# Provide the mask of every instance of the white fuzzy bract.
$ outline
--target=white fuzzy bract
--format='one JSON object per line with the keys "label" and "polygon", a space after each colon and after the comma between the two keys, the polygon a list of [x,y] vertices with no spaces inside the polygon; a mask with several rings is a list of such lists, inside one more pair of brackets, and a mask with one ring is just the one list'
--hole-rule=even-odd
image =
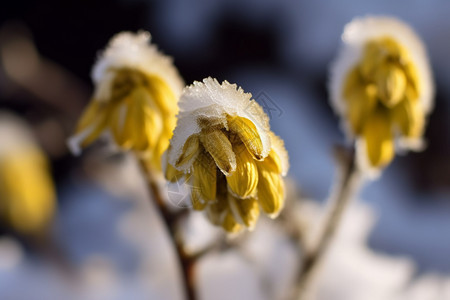
{"label": "white fuzzy bract", "polygon": [[[171,149],[169,153],[169,163],[175,166],[176,161],[183,151],[183,147],[186,141],[191,135],[199,133],[202,130],[198,123],[199,118],[214,119],[228,130],[227,119],[227,115],[232,116],[237,116],[249,119],[255,125],[263,146],[263,157],[267,156],[272,148],[272,145],[282,161],[284,175],[288,168],[287,155],[282,142],[277,139],[270,136],[269,118],[264,112],[262,108],[256,101],[251,99],[252,95],[245,92],[235,84],[231,84],[225,80],[221,85],[216,79],[209,77],[200,82],[194,82],[191,86],[186,87],[180,99],[179,105],[180,111],[178,117],[178,122],[171,143]],[[194,156],[188,163],[179,167],[179,171],[188,171],[196,157]]]}
{"label": "white fuzzy bract", "polygon": [[172,58],[161,53],[154,44],[150,44],[151,36],[149,32],[144,31],[140,31],[136,33],[128,32],[121,32],[114,36],[110,41],[108,45],[95,64],[92,71],[92,78],[97,87],[93,98],[100,101],[109,99],[111,88],[111,83],[114,76],[113,69],[128,68],[139,70],[148,75],[156,75],[166,82],[178,98],[184,86],[184,83],[172,62]]}

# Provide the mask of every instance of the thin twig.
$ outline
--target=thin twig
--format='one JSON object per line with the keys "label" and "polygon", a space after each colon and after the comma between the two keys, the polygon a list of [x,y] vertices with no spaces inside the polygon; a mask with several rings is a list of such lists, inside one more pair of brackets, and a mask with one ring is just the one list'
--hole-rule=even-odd
{"label": "thin twig", "polygon": [[158,208],[164,224],[170,235],[174,248],[176,251],[178,261],[182,274],[183,286],[187,300],[195,300],[197,297],[195,289],[194,274],[194,269],[196,258],[185,252],[181,239],[177,237],[176,227],[181,214],[177,213],[172,213],[167,207],[163,197],[153,170],[147,166],[143,160],[139,160],[140,166],[147,176],[147,182],[151,196]]}
{"label": "thin twig", "polygon": [[328,248],[330,243],[334,236],[342,218],[344,212],[358,191],[362,182],[362,177],[360,172],[356,165],[354,151],[345,154],[341,147],[337,151],[337,159],[341,166],[341,173],[340,181],[336,187],[337,189],[333,191],[331,199],[331,208],[323,226],[323,230],[320,235],[318,241],[311,251],[304,253],[304,257],[302,266],[297,283],[297,291],[298,299],[304,300],[308,298],[308,294],[313,283],[314,276]]}

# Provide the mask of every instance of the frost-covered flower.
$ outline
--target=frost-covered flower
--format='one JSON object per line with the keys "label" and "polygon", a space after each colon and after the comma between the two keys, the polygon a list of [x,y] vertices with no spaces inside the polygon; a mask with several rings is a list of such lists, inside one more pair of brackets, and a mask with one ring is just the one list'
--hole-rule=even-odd
{"label": "frost-covered flower", "polygon": [[388,165],[393,158],[396,150],[420,150],[423,146],[422,138],[427,116],[432,109],[434,90],[432,76],[425,48],[416,33],[406,24],[393,17],[365,17],[356,19],[346,25],[342,37],[343,44],[338,56],[332,66],[330,88],[332,104],[336,112],[342,117],[348,136],[357,140],[357,152],[359,165],[367,170],[376,170]]}
{"label": "frost-covered flower", "polygon": [[160,159],[163,152],[167,149],[171,135],[176,123],[177,103],[184,84],[170,58],[159,52],[155,45],[149,44],[151,35],[147,32],[132,33],[123,31],[112,38],[108,46],[94,66],[92,73],[92,77],[95,84],[95,90],[92,101],[86,109],[77,126],[75,135],[70,139],[69,144],[72,150],[76,154],[80,153],[80,148],[84,148],[98,138],[103,132],[108,131],[117,145],[126,150],[131,149],[146,154],[155,167],[160,167]]}
{"label": "frost-covered flower", "polygon": [[49,171],[47,158],[38,146],[26,124],[19,119],[7,113],[0,113],[0,165],[0,222],[9,226],[18,232],[25,234],[37,234],[45,230],[54,215],[56,203],[56,199],[54,185],[51,177]]}
{"label": "frost-covered flower", "polygon": [[173,181],[184,179],[189,181],[191,186],[191,201],[195,210],[205,210],[211,222],[222,227],[229,232],[239,231],[244,226],[253,229],[259,216],[260,208],[271,217],[275,217],[283,207],[284,199],[284,185],[282,177],[288,172],[288,157],[282,140],[270,131],[269,120],[261,107],[251,98],[251,94],[246,93],[235,85],[225,81],[221,84],[215,79],[207,78],[186,88],[180,99],[180,112],[168,152],[167,179]]}

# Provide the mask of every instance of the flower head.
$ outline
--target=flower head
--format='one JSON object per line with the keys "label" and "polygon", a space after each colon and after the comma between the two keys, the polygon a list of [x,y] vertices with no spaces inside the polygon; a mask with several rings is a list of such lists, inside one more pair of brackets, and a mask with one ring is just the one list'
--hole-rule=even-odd
{"label": "flower head", "polygon": [[13,116],[5,113],[1,113],[0,118],[0,139],[2,142],[0,146],[0,222],[4,223],[18,232],[25,234],[38,234],[46,229],[53,217],[56,205],[56,199],[54,185],[49,172],[47,158],[35,142],[33,137],[26,125],[20,120]]}
{"label": "flower head", "polygon": [[396,148],[400,149],[421,150],[423,143],[422,138],[427,116],[432,109],[434,92],[431,73],[425,49],[419,38],[408,25],[392,17],[367,17],[356,19],[346,25],[342,36],[343,44],[340,52],[331,69],[331,80],[330,85],[332,104],[336,112],[342,117],[348,136],[357,139],[357,152],[359,165],[368,170],[376,170],[388,165],[394,156]]}
{"label": "flower head", "polygon": [[95,86],[95,90],[92,101],[86,109],[77,126],[75,136],[70,139],[69,144],[74,153],[79,153],[80,149],[90,144],[104,132],[109,131],[115,143],[125,150],[130,149],[146,154],[155,166],[159,167],[161,155],[166,149],[176,123],[177,101],[184,84],[170,58],[160,53],[154,45],[149,44],[150,36],[149,32],[140,32],[136,34],[128,32],[122,32],[113,37],[106,49],[93,67],[92,76]]}
{"label": "flower head", "polygon": [[259,105],[251,98],[251,94],[244,93],[242,89],[225,81],[220,85],[216,79],[207,78],[186,88],[180,99],[180,110],[178,121],[168,152],[167,179],[174,181],[186,176],[191,184],[191,201],[195,210],[205,210],[211,222],[222,227],[229,232],[239,231],[243,227],[254,228],[261,209],[270,216],[275,217],[283,207],[284,199],[284,185],[282,177],[288,172],[288,158],[282,140],[270,131],[268,118]]}

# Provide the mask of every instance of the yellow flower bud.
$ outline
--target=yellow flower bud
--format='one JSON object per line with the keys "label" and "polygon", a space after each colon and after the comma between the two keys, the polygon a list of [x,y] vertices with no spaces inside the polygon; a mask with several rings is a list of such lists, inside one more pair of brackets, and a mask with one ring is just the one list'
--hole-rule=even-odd
{"label": "yellow flower bud", "polygon": [[236,170],[227,177],[227,181],[230,188],[233,193],[241,198],[246,198],[254,194],[256,191],[258,180],[258,173],[256,163],[253,158],[251,154],[248,152],[246,147],[241,143],[239,143],[233,147],[236,158]]}
{"label": "yellow flower bud", "polygon": [[208,201],[212,201],[216,199],[216,169],[214,161],[211,156],[207,153],[204,152],[199,155],[197,159],[193,165],[193,187],[200,191],[200,195],[203,199]]}
{"label": "yellow flower bud", "polygon": [[171,182],[173,183],[176,182],[181,179],[184,175],[184,173],[178,170],[170,164],[167,164],[166,167],[165,174],[165,178]]}
{"label": "yellow flower bud", "polygon": [[213,130],[206,129],[200,136],[201,142],[205,149],[213,158],[216,164],[222,172],[226,175],[228,175],[235,170],[236,166],[236,158],[229,140],[222,130],[212,129]]}
{"label": "yellow flower bud", "polygon": [[264,161],[258,164],[258,175],[259,179],[257,188],[258,192],[257,197],[263,211],[267,214],[271,216],[276,216],[284,205],[284,183],[279,173],[273,172],[264,165]]}
{"label": "yellow flower bud", "polygon": [[348,109],[347,116],[352,129],[355,134],[360,134],[365,121],[367,117],[373,110],[377,104],[376,97],[377,90],[373,84],[369,84],[365,85],[357,68],[354,68],[348,75],[344,90],[344,97],[348,103]]}
{"label": "yellow flower bud", "polygon": [[387,110],[381,108],[374,111],[369,117],[363,130],[363,137],[366,147],[369,160],[372,166],[377,167],[382,167],[388,164],[392,159],[394,155],[394,146],[390,119]]}
{"label": "yellow flower bud", "polygon": [[228,232],[230,233],[234,233],[239,232],[242,228],[240,224],[236,222],[236,221],[231,213],[231,212],[228,211],[226,214],[222,224],[221,224],[224,229]]}
{"label": "yellow flower bud", "polygon": [[423,114],[423,110],[420,109],[420,104],[416,101],[409,101],[405,99],[405,100],[395,107],[392,112],[392,122],[400,128],[402,134],[407,137],[412,138],[422,137],[425,123],[425,118]]}
{"label": "yellow flower bud", "polygon": [[263,159],[263,147],[262,142],[258,133],[255,125],[248,119],[236,116],[232,117],[228,115],[227,120],[230,131],[236,133],[247,148],[250,153],[252,154],[255,159],[259,160]]}
{"label": "yellow flower bud", "polygon": [[55,213],[57,204],[54,184],[50,172],[47,158],[37,144],[31,131],[25,123],[13,115],[0,111],[0,222],[5,228],[24,235],[39,235],[48,230]]}
{"label": "yellow flower bud", "polygon": [[277,154],[275,150],[272,149],[268,156],[264,159],[264,167],[268,170],[275,173],[280,174],[283,172],[282,163],[282,162],[279,155]]}
{"label": "yellow flower bud", "polygon": [[127,33],[121,33],[114,37],[99,60],[94,66],[92,74],[95,85],[95,92],[92,100],[79,122],[75,134],[69,141],[69,145],[76,154],[93,142],[106,130],[111,131],[114,142],[122,149],[136,151],[157,169],[161,169],[161,156],[168,146],[176,122],[175,117],[178,109],[177,105],[178,97],[181,92],[183,82],[169,59],[158,51],[153,45],[149,44],[150,34],[143,32],[137,34]]}
{"label": "yellow flower bud", "polygon": [[356,149],[359,167],[370,175],[379,174],[379,170],[391,162],[395,154],[396,147],[402,150],[422,150],[422,138],[427,116],[432,108],[434,91],[431,72],[425,49],[420,39],[408,25],[392,17],[377,16],[373,17],[357,18],[346,26],[342,36],[343,46],[331,70],[330,90],[333,107],[343,119],[348,136],[356,140]]}
{"label": "yellow flower bud", "polygon": [[53,183],[49,174],[46,160],[42,153],[36,149],[23,149],[15,153],[8,154],[1,158],[0,183],[0,214],[12,228],[22,233],[27,234],[39,233],[47,227],[54,214],[56,204],[55,193]]}
{"label": "yellow flower bud", "polygon": [[183,151],[181,155],[176,162],[175,166],[179,167],[189,162],[194,156],[198,154],[199,148],[199,140],[198,136],[194,135],[190,137],[189,137],[185,143],[183,147]]}
{"label": "yellow flower bud", "polygon": [[200,188],[194,185],[193,185],[191,189],[191,202],[193,206],[193,209],[196,210],[200,211],[204,209],[206,207],[207,203],[205,199],[201,196],[201,192]]}
{"label": "yellow flower bud", "polygon": [[[267,117],[259,105],[240,89],[226,82],[221,85],[215,80],[208,78],[202,83],[196,82],[185,90],[180,100],[180,107],[196,107],[193,111],[182,110],[168,150],[168,161],[187,176],[192,176],[190,183],[192,184],[191,197],[193,208],[197,210],[205,210],[211,223],[221,227],[228,232],[237,232],[244,228],[254,229],[259,217],[260,207],[273,218],[283,206],[284,196],[284,188],[282,178],[288,170],[288,157],[282,140],[270,131]],[[176,172],[168,168],[166,177],[170,180]],[[260,180],[261,173],[264,181]],[[249,110],[250,105],[253,109]]]}
{"label": "yellow flower bud", "polygon": [[239,223],[241,223],[250,229],[254,228],[258,220],[260,212],[258,201],[254,198],[241,199],[237,198],[230,194],[228,196],[229,206],[232,213],[235,219]]}
{"label": "yellow flower bud", "polygon": [[390,108],[394,106],[400,102],[404,96],[405,91],[407,82],[405,75],[403,70],[396,66],[391,64],[383,64],[378,67],[375,78],[378,90],[378,94],[383,104]]}

